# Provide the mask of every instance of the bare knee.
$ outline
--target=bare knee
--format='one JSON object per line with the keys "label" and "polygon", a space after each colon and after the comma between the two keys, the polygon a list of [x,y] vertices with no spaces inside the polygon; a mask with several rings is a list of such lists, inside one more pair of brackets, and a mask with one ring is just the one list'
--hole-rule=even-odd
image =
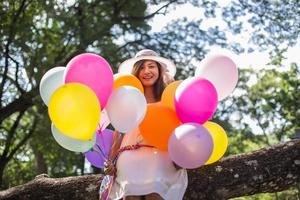
{"label": "bare knee", "polygon": [[151,193],[149,194],[148,194],[145,196],[145,200],[163,200],[163,198],[157,193]]}
{"label": "bare knee", "polygon": [[141,200],[141,196],[127,196],[122,199],[124,200]]}

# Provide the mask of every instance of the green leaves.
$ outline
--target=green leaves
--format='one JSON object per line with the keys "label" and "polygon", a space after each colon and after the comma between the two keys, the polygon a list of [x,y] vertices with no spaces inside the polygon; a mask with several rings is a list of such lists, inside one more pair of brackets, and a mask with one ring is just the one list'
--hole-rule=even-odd
{"label": "green leaves", "polygon": [[[300,73],[296,64],[291,64],[290,69],[289,70],[281,71],[273,69],[267,70],[264,69],[257,72],[252,71],[250,75],[247,71],[242,71],[241,76],[241,80],[250,80],[246,77],[257,76],[257,82],[252,85],[248,85],[247,82],[239,82],[238,88],[245,90],[247,95],[233,97],[233,101],[235,103],[228,113],[229,117],[231,112],[236,112],[241,114],[244,119],[248,118],[246,121],[240,120],[237,125],[242,128],[240,131],[244,134],[248,130],[244,130],[243,125],[252,124],[252,129],[251,131],[254,135],[254,137],[258,137],[264,136],[266,140],[266,144],[269,145],[283,141],[292,136],[295,132],[296,128],[300,126],[299,116],[300,94],[299,88],[300,82]],[[254,132],[255,129],[260,132]]]}

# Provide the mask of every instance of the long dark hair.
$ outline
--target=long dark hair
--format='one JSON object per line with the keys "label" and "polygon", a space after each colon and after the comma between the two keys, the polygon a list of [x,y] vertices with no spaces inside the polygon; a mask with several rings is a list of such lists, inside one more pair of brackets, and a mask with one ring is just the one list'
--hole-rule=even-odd
{"label": "long dark hair", "polygon": [[[154,95],[156,99],[156,100],[160,101],[161,100],[161,96],[166,86],[166,83],[164,82],[163,75],[163,70],[161,64],[155,61],[157,64],[159,72],[159,75],[157,80],[154,85]],[[141,68],[145,61],[148,61],[146,60],[141,60],[137,62],[136,62],[133,67],[132,72],[133,75],[137,77],[138,77],[139,74],[141,70]]]}

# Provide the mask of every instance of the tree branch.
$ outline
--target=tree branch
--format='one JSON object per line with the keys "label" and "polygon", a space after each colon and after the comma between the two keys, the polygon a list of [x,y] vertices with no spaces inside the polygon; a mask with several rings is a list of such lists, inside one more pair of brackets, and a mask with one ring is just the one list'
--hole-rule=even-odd
{"label": "tree branch", "polygon": [[[263,192],[272,192],[281,191],[297,184],[300,180],[300,140],[294,140],[250,153],[237,155],[222,159],[216,163],[202,167],[198,169],[189,171],[189,185],[185,195],[185,199],[226,199],[234,197],[250,195]],[[60,178],[39,177],[30,182],[23,185],[14,187],[4,191],[0,192],[0,199],[5,200],[16,200],[20,199],[25,200],[45,199],[49,200],[60,199],[84,200],[97,199],[99,186],[102,175],[87,175],[83,176]]]}
{"label": "tree branch", "polygon": [[25,92],[20,85],[18,81],[19,79],[18,73],[19,73],[20,66],[18,61],[17,61],[9,55],[9,58],[14,62],[16,66],[15,77],[15,81],[12,83],[16,83],[15,84],[17,88],[20,92],[22,94]]}
{"label": "tree branch", "polygon": [[5,85],[7,77],[9,61],[8,62],[9,56],[9,47],[14,38],[16,29],[14,27],[24,8],[25,10],[26,8],[26,4],[25,6],[26,0],[23,0],[18,10],[14,16],[10,25],[9,31],[9,35],[7,41],[5,45],[5,50],[4,54],[5,58],[5,66],[2,80],[0,86],[0,102],[1,100],[0,109],[2,106],[2,101],[4,85]]}
{"label": "tree branch", "polygon": [[14,113],[22,110],[26,110],[34,104],[34,100],[33,100],[38,94],[38,87],[34,88],[29,92],[24,93],[17,99],[12,102],[6,106],[2,108],[0,108],[0,124],[1,124],[3,120],[9,116]]}
{"label": "tree branch", "polygon": [[8,135],[5,142],[4,150],[1,156],[1,160],[6,160],[7,158],[7,154],[8,154],[12,139],[15,134],[17,128],[23,116],[25,111],[21,111],[17,117],[13,125],[8,132]]}
{"label": "tree branch", "polygon": [[33,125],[32,123],[31,129],[28,132],[16,146],[12,150],[8,156],[7,159],[10,160],[11,160],[14,155],[28,140],[31,136],[35,130],[37,123],[38,121],[36,116],[34,119]]}
{"label": "tree branch", "polygon": [[[159,14],[160,11],[165,8],[167,9],[168,6],[173,3],[176,2],[175,0],[173,1],[171,1],[158,9],[154,12],[146,16],[130,16],[121,18],[121,19],[128,20],[145,20],[149,19],[153,17],[157,14]],[[162,14],[166,14],[164,13],[166,12],[162,13]]]}
{"label": "tree branch", "polygon": [[199,170],[192,171],[189,182],[191,186],[187,191],[191,194],[189,199],[225,199],[265,192],[275,192],[285,190],[292,186],[297,184],[300,180],[300,140],[294,140],[292,141],[280,144],[249,153],[227,157],[212,165],[205,166]]}
{"label": "tree branch", "polygon": [[6,199],[7,200],[37,200],[44,199],[55,200],[60,199],[85,200],[98,200],[97,194],[101,181],[103,175],[93,175],[81,176],[62,178],[50,178],[46,175],[41,175],[43,176],[38,176],[32,181],[20,186],[14,187],[4,191],[0,192],[0,199],[2,200]]}
{"label": "tree branch", "polygon": [[129,41],[122,45],[123,46],[118,47],[117,51],[119,51],[123,49],[129,45],[134,44],[138,43],[137,44],[144,42],[144,40],[135,40],[133,41]]}

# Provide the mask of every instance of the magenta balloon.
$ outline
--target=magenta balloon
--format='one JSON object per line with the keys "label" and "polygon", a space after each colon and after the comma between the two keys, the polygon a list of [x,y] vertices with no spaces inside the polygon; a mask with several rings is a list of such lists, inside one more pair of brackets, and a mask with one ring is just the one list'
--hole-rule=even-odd
{"label": "magenta balloon", "polygon": [[65,83],[74,82],[78,82],[86,85],[92,89],[98,97],[102,109],[104,108],[110,95],[112,91],[113,85],[113,73],[111,68],[109,64],[105,59],[98,55],[91,53],[83,53],[72,58],[69,62],[66,67],[65,74]]}
{"label": "magenta balloon", "polygon": [[103,168],[105,159],[109,158],[110,149],[111,147],[114,133],[112,130],[106,129],[101,132],[97,132],[96,141],[96,143],[93,148],[89,151],[85,153],[85,156],[90,163],[94,166],[98,168]]}
{"label": "magenta balloon", "polygon": [[186,123],[176,128],[171,136],[169,140],[168,147],[168,151],[172,160],[178,165],[184,168],[191,169],[197,168],[205,164],[211,155],[213,150],[213,140],[210,134],[207,129],[203,126],[199,124],[193,123]]}
{"label": "magenta balloon", "polygon": [[209,120],[213,115],[216,110],[218,101],[217,93],[215,88],[211,82],[205,79],[195,77],[197,78],[190,78],[185,80],[180,84],[176,90],[175,95],[175,109],[178,116],[182,123],[193,122],[202,124]]}

